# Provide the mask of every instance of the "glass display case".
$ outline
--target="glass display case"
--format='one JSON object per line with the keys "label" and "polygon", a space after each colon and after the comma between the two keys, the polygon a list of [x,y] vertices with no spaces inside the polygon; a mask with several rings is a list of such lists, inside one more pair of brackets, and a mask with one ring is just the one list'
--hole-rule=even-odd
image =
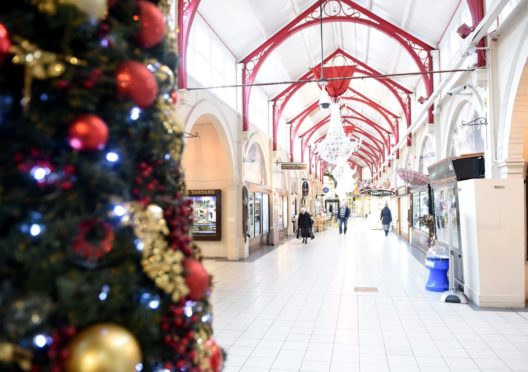
{"label": "glass display case", "polygon": [[194,240],[221,240],[221,190],[188,190],[188,198],[192,201],[193,215],[193,224],[191,230]]}
{"label": "glass display case", "polygon": [[426,188],[421,190],[414,190],[412,194],[412,228],[423,231],[428,233],[428,230],[426,226],[420,223],[420,218],[421,218],[430,213],[430,203],[429,190],[430,189]]}

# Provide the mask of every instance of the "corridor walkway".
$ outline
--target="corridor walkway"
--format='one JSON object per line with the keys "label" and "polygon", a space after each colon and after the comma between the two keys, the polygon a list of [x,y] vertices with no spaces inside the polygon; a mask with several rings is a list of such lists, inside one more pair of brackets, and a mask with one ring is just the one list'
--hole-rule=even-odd
{"label": "corridor walkway", "polygon": [[410,254],[408,246],[394,235],[385,238],[382,231],[368,229],[364,219],[352,219],[347,235],[339,235],[336,229],[316,234],[316,239],[305,245],[294,239],[253,262],[224,262],[209,260],[205,263],[214,276],[215,286],[213,298],[216,339],[229,352],[225,371],[373,371],[528,371],[528,311],[477,309],[465,305],[440,303],[438,294],[425,292],[426,268]]}

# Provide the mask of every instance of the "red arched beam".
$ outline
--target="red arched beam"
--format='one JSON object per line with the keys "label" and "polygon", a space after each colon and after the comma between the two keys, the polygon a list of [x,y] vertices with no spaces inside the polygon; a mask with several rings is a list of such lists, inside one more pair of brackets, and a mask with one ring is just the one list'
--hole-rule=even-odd
{"label": "red arched beam", "polygon": [[362,135],[372,142],[372,146],[375,146],[375,149],[381,154],[383,154],[383,149],[384,143],[378,139],[373,136],[369,133],[365,131],[360,128],[356,127],[351,131],[347,130],[347,127],[345,127],[345,133],[350,134],[348,133],[354,132]]}
{"label": "red arched beam", "polygon": [[354,161],[350,159],[349,158],[348,162],[353,168],[351,169],[354,169],[354,165],[358,175],[358,181],[362,181],[362,167]]}
{"label": "red arched beam", "polygon": [[[296,33],[306,28],[319,25],[320,23],[339,22],[345,22],[356,23],[377,29],[397,41],[409,54],[424,75],[422,76],[428,97],[433,93],[433,78],[431,72],[433,68],[433,63],[430,51],[435,49],[417,38],[350,0],[332,0],[324,2],[322,18],[320,20],[319,2],[316,2],[242,60],[243,66],[242,82],[243,98],[242,106],[243,116],[243,130],[247,131],[249,127],[248,111],[251,88],[250,84],[254,82],[258,72],[269,55],[287,39]],[[329,11],[325,10],[328,3],[333,4],[333,9]],[[433,121],[431,112],[429,121]]]}
{"label": "red arched beam", "polygon": [[[355,152],[361,152],[365,154],[370,160],[372,165],[374,165],[381,161],[380,160],[375,154],[368,151],[363,147],[361,147]],[[314,141],[313,146],[315,146],[326,138],[326,132],[319,137],[319,138]]]}
{"label": "red arched beam", "polygon": [[[368,140],[372,141],[372,145],[366,142],[364,143],[367,145],[372,149],[379,153],[380,154],[380,158],[382,158],[383,150],[383,142],[373,136],[369,133],[361,129],[354,126],[354,128],[350,127],[345,127],[345,133],[348,135],[354,133],[360,134],[367,138]],[[358,138],[359,140],[359,137],[355,137],[353,138]],[[345,122],[349,123],[348,121]],[[347,129],[350,128],[352,129]]]}
{"label": "red arched beam", "polygon": [[391,128],[395,138],[398,138],[398,116],[392,112],[370,98],[353,89],[349,89],[349,92],[340,98],[346,100],[350,100],[362,103],[372,108],[378,112],[385,120]]}
{"label": "red arched beam", "polygon": [[[300,127],[308,115],[317,109],[318,105],[317,100],[301,112],[289,122],[294,128],[290,138],[290,149],[293,149],[294,149],[295,145],[294,139],[297,137]],[[386,134],[390,133],[389,131],[379,125],[363,115],[352,109],[346,105],[343,105],[346,109],[358,114],[361,117],[347,116],[343,116],[343,118],[352,118],[360,120],[375,128],[376,130],[381,136],[385,142],[385,146],[389,147],[389,139],[384,136],[382,132],[383,130]],[[383,115],[381,111],[376,106],[371,106],[377,111],[378,111]],[[291,161],[293,161],[293,155],[294,151],[292,150],[290,156]],[[311,130],[308,130],[299,137],[303,137]],[[396,135],[395,138],[399,138]]]}
{"label": "red arched beam", "polygon": [[[484,4],[483,0],[467,0],[467,4],[470,11],[471,16],[472,20],[472,27],[475,28],[480,22],[484,16]],[[482,49],[477,51],[477,67],[486,67],[486,53],[484,49]],[[477,47],[482,48],[486,46],[486,39],[482,38],[477,45]]]}
{"label": "red arched beam", "polygon": [[[378,148],[375,148],[370,144],[366,142],[362,142],[362,147],[357,151],[363,151],[364,153],[369,155],[372,159],[374,163],[381,163],[382,154],[379,150]],[[318,139],[314,141],[314,145],[316,145],[322,141],[326,138],[326,133],[323,133]],[[359,136],[351,136],[355,139],[359,140]],[[371,136],[368,136],[369,139],[372,139]],[[367,135],[366,131],[364,133]]]}
{"label": "red arched beam", "polygon": [[194,17],[199,6],[200,0],[178,0],[178,52],[179,56],[178,65],[178,86],[181,90],[187,88],[187,68],[186,64],[187,58],[187,50],[189,41],[189,37]]}
{"label": "red arched beam", "polygon": [[[357,150],[361,152],[365,155],[371,160],[372,164],[376,164],[378,163],[380,159],[376,156],[375,152],[370,151],[366,145],[367,149],[363,147]],[[323,133],[318,139],[314,141],[313,146],[316,146],[326,138],[326,133]],[[314,153],[318,154],[317,150],[315,150]]]}
{"label": "red arched beam", "polygon": [[306,108],[299,114],[289,121],[287,122],[291,124],[292,131],[290,133],[290,161],[294,162],[293,161],[295,144],[294,140],[297,136],[299,128],[302,123],[309,115],[311,113],[318,107],[318,101],[315,101],[310,105]]}
{"label": "red arched beam", "polygon": [[[273,105],[273,150],[276,150],[278,127],[283,111],[285,107],[291,98],[305,83],[295,83],[288,85],[285,89],[272,99]],[[325,66],[334,66],[338,63],[342,65],[345,61],[348,64],[355,64],[360,67],[356,70],[356,75],[361,74],[367,76],[378,76],[382,74],[361,61],[353,57],[349,54],[338,48],[327,57],[323,62]],[[408,128],[411,123],[410,99],[409,95],[411,91],[398,84],[393,80],[389,78],[376,80],[387,88],[393,94],[400,105],[404,114]],[[309,71],[296,80],[307,80],[315,78],[311,68]]]}
{"label": "red arched beam", "polygon": [[[306,146],[314,133],[320,128],[326,124],[329,120],[329,115],[321,120],[305,132],[299,136],[303,140],[301,144],[302,148],[301,155],[305,150]],[[343,117],[343,119],[353,119],[357,120],[362,121],[373,127],[380,135],[384,141],[385,146],[388,146],[388,138],[385,138],[378,125],[368,119],[366,120],[360,117],[349,116],[347,117]],[[384,160],[385,156],[385,151],[383,151],[382,155]]]}

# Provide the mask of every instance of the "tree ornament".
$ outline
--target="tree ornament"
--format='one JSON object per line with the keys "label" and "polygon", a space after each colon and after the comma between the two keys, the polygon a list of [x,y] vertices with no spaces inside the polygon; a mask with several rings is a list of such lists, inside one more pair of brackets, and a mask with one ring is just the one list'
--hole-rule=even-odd
{"label": "tree ornament", "polygon": [[[115,236],[111,225],[105,222],[94,220],[89,220],[82,223],[79,227],[79,232],[75,238],[72,245],[72,252],[77,258],[82,260],[81,263],[85,266],[92,267],[96,265],[98,261],[112,250]],[[92,241],[97,240],[96,243]]]}
{"label": "tree ornament", "polygon": [[53,304],[49,298],[36,293],[21,297],[16,299],[12,302],[0,312],[5,327],[9,334],[14,335],[18,338],[21,338],[29,332],[43,324],[46,321],[53,309]]}
{"label": "tree ornament", "polygon": [[0,65],[2,64],[6,57],[9,53],[11,46],[11,42],[7,28],[2,24],[0,22]]}
{"label": "tree ornament", "polygon": [[99,323],[84,330],[75,336],[69,343],[67,347],[69,356],[65,359],[63,366],[65,372],[99,372],[103,371],[122,372],[136,371],[136,367],[140,364],[142,359],[140,347],[138,342],[132,333],[125,328],[111,323]]}
{"label": "tree ornament", "polygon": [[68,142],[73,149],[80,151],[91,151],[100,150],[104,148],[108,140],[109,134],[107,125],[102,119],[95,115],[91,114],[87,114],[81,116],[74,120],[70,126],[68,136]]}
{"label": "tree ornament", "polygon": [[70,4],[75,6],[81,11],[85,13],[93,19],[97,20],[102,19],[106,16],[108,8],[107,0],[62,0],[62,2],[66,4]]}
{"label": "tree ornament", "polygon": [[193,300],[199,300],[203,298],[206,294],[209,289],[210,285],[210,278],[207,272],[200,261],[193,259],[187,259],[183,262],[185,273],[185,279],[189,292],[188,297]]}
{"label": "tree ornament", "polygon": [[137,36],[138,43],[144,48],[150,48],[160,43],[163,39],[165,35],[165,22],[163,14],[157,6],[147,1],[141,0],[138,1],[139,19],[140,25],[139,32]]}
{"label": "tree ornament", "polygon": [[155,100],[158,94],[158,85],[154,76],[144,64],[136,61],[126,61],[119,66],[116,72],[116,77],[118,94],[123,97],[129,97],[133,101],[141,108],[145,108],[151,105]]}
{"label": "tree ornament", "polygon": [[209,355],[210,355],[209,362],[213,372],[219,372],[222,370],[223,358],[221,349],[213,339],[208,339],[205,344],[206,349]]}
{"label": "tree ornament", "polygon": [[172,90],[171,95],[170,93],[170,97],[171,99],[173,104],[176,105],[178,102],[178,94],[177,90]]}
{"label": "tree ornament", "polygon": [[161,65],[158,63],[155,69],[154,74],[156,78],[158,84],[159,90],[162,94],[165,93],[169,93],[173,90],[175,82],[175,76],[172,70],[166,65]]}

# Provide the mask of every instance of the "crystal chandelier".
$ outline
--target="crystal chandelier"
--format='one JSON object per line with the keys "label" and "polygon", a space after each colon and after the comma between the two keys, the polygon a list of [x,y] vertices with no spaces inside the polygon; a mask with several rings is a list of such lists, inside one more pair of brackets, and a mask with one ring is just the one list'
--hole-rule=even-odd
{"label": "crystal chandelier", "polygon": [[332,104],[330,110],[330,119],[329,128],[325,138],[317,147],[317,149],[321,158],[331,164],[337,164],[341,162],[346,162],[350,155],[358,149],[360,145],[360,140],[352,141],[347,137],[343,129],[340,113],[339,104]]}

